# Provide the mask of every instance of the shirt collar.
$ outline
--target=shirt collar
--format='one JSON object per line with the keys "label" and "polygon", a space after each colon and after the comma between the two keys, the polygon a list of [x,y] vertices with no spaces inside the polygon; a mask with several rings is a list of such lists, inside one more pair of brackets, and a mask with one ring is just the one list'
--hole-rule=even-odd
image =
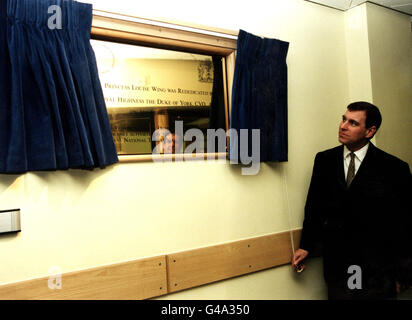
{"label": "shirt collar", "polygon": [[[367,151],[369,147],[369,141],[367,144],[360,149],[354,152],[355,156],[362,162],[366,155]],[[344,158],[345,160],[347,156],[348,157],[351,152],[346,146],[345,144],[344,146]]]}

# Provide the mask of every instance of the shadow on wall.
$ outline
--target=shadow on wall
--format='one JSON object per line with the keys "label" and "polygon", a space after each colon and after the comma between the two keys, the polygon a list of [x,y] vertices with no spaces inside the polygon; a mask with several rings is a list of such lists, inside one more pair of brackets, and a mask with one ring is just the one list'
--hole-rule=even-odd
{"label": "shadow on wall", "polygon": [[280,162],[263,162],[243,164],[239,162],[240,163],[234,164],[230,163],[228,159],[229,167],[229,168],[234,175],[244,177],[243,179],[247,179],[251,177],[258,176],[262,174],[262,170],[264,170],[264,167],[270,168],[270,169],[280,173],[281,175],[282,169],[282,163]]}
{"label": "shadow on wall", "polygon": [[64,171],[59,171],[29,172],[24,175],[24,198],[22,199],[27,205],[31,206],[42,201],[47,201],[49,209],[54,211],[59,210],[68,200],[72,204],[77,204],[84,198],[85,194],[93,182],[97,180],[104,175],[113,170],[113,166],[102,169],[95,169],[91,171],[71,169]]}
{"label": "shadow on wall", "polygon": [[[1,195],[11,187],[13,186],[13,185],[19,177],[21,175],[1,174],[0,177],[0,195]],[[2,209],[0,207],[0,209],[1,211]],[[1,203],[0,205],[1,206]]]}
{"label": "shadow on wall", "polygon": [[[5,210],[16,209],[21,208],[23,191],[22,182],[22,178],[18,175],[4,174],[0,174],[0,211]],[[13,239],[17,237],[19,233],[5,233],[0,235],[4,244],[5,239]]]}
{"label": "shadow on wall", "polygon": [[23,178],[19,175],[4,174],[0,174],[0,210],[16,209],[20,208],[23,194]]}

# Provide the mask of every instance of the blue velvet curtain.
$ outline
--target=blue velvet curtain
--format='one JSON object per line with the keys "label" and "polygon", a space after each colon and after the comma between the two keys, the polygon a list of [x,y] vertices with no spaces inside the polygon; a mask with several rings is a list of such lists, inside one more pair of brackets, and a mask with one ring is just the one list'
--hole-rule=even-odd
{"label": "blue velvet curtain", "polygon": [[[72,168],[85,169],[101,168],[114,163],[118,160],[100,82],[94,53],[90,43],[90,36],[92,16],[92,5],[68,0],[0,0],[0,164],[0,173],[21,173],[29,171],[56,170]],[[50,29],[50,20],[57,11],[48,12],[49,8],[55,4],[61,8],[62,28]]]}
{"label": "blue velvet curtain", "polygon": [[[289,43],[275,39],[262,38],[240,30],[237,43],[237,51],[232,96],[232,104],[230,124],[231,129],[236,129],[240,137],[240,129],[248,129],[248,154],[252,156],[252,129],[260,129],[260,162],[275,161],[288,161],[287,108],[287,69],[286,60]],[[239,160],[240,148],[233,148],[234,139],[230,139],[231,146],[229,156],[231,160]]]}

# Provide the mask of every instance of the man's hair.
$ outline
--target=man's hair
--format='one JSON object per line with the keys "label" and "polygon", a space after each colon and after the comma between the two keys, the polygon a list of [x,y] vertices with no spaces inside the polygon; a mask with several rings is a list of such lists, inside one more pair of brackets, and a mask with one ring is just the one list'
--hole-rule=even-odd
{"label": "man's hair", "polygon": [[366,115],[366,119],[365,124],[366,128],[369,128],[373,126],[376,126],[376,131],[378,130],[382,122],[382,117],[378,107],[370,103],[363,101],[357,101],[359,102],[354,102],[348,105],[347,109],[351,111],[365,111]]}

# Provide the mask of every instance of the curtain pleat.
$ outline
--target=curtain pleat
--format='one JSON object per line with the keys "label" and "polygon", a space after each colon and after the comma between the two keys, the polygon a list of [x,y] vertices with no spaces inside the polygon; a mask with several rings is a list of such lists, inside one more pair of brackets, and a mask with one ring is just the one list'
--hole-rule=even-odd
{"label": "curtain pleat", "polygon": [[[241,129],[248,129],[248,145],[230,138],[230,146],[229,159],[236,160],[240,159],[240,147],[248,147],[247,153],[252,156],[252,129],[260,129],[260,162],[275,161],[288,161],[287,110],[287,69],[286,60],[289,43],[275,39],[261,38],[240,29],[237,44],[237,51],[232,93],[232,104],[230,124],[230,128],[237,130],[239,137]],[[233,143],[238,143],[238,148],[233,147]]]}
{"label": "curtain pleat", "polygon": [[[29,171],[56,170],[72,168],[85,169],[102,168],[118,161],[102,90],[98,76],[96,60],[90,42],[90,35],[92,16],[92,5],[69,0],[1,0],[0,38],[1,71],[0,83],[0,173],[21,173]],[[61,8],[62,29],[50,29],[48,22],[55,11],[48,12],[49,7],[56,5]]]}

